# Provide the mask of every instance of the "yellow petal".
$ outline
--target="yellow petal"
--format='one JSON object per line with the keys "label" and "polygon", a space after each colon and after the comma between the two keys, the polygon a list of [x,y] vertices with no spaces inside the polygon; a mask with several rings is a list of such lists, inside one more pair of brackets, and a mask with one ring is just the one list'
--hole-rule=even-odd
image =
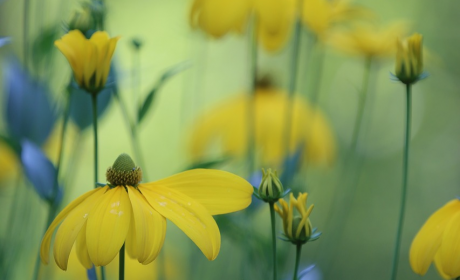
{"label": "yellow petal", "polygon": [[104,194],[106,190],[105,188],[99,188],[99,190],[82,202],[71,211],[60,226],[56,234],[54,244],[54,257],[57,265],[63,270],[67,270],[68,261],[71,250],[80,231],[86,222],[90,211],[93,207]]}
{"label": "yellow petal", "polygon": [[[454,278],[460,277],[460,210],[457,210],[457,213],[451,217],[444,230],[444,231],[439,252],[440,254],[440,261],[439,265],[442,267],[442,271],[453,279]],[[458,203],[460,204],[460,200]]]}
{"label": "yellow petal", "polygon": [[71,66],[74,73],[75,78],[80,85],[82,85],[83,69],[85,61],[88,45],[87,39],[85,37],[78,29],[70,31],[60,39],[55,42],[56,47],[62,52],[69,62]]}
{"label": "yellow petal", "polygon": [[104,266],[111,262],[115,257],[125,241],[131,220],[132,208],[128,195],[124,187],[116,187],[106,192],[100,199],[97,205],[90,212],[87,223],[87,234],[86,239],[89,255],[92,262],[97,266]]}
{"label": "yellow petal", "polygon": [[221,241],[219,230],[215,221],[207,209],[195,200],[171,188],[167,188],[160,185],[150,186],[145,186],[141,184],[139,189],[153,208],[166,218],[170,220],[180,228],[200,249],[209,260],[214,260],[219,253]]}
{"label": "yellow petal", "polygon": [[87,88],[91,88],[92,87],[91,82],[92,79],[95,79],[95,73],[97,68],[98,58],[99,54],[96,45],[89,43],[88,42],[88,46],[86,56],[82,58],[84,60],[83,73],[83,78],[82,76],[83,83],[83,87]]}
{"label": "yellow petal", "polygon": [[419,231],[415,237],[411,245],[409,258],[412,269],[415,273],[422,275],[426,273],[438,250],[441,244],[442,235],[448,223],[455,214],[460,211],[460,202],[458,199],[454,199],[442,207],[432,214]]}
{"label": "yellow petal", "polygon": [[105,86],[110,70],[111,60],[116,47],[116,45],[120,37],[114,37],[109,40],[107,50],[105,55],[105,59],[102,63],[100,67],[101,76],[101,80],[99,86],[101,87]]}
{"label": "yellow petal", "polygon": [[434,261],[436,269],[443,279],[449,279],[449,280],[453,278],[448,275],[443,271],[441,266],[440,264],[441,262],[440,258],[440,254],[439,249],[437,253],[436,253]]}
{"label": "yellow petal", "polygon": [[109,43],[110,38],[107,32],[103,31],[98,31],[94,33],[90,39],[90,42],[95,45],[97,50],[98,56],[96,60],[97,64],[97,69],[95,73],[95,86],[96,88],[101,87],[102,74],[103,72],[105,59],[108,51]]}
{"label": "yellow petal", "polygon": [[139,191],[132,187],[128,187],[128,193],[132,205],[133,213],[132,211],[133,216],[130,233],[133,237],[127,239],[126,247],[131,256],[137,258],[140,263],[147,264],[153,261],[159,253],[163,245],[166,231],[166,219],[150,206],[143,195]]}
{"label": "yellow petal", "polygon": [[90,269],[93,265],[90,259],[86,243],[86,228],[87,223],[85,223],[82,228],[77,238],[76,243],[76,251],[78,259],[83,266],[87,269]]}
{"label": "yellow petal", "polygon": [[49,227],[45,233],[41,243],[40,254],[41,259],[45,264],[49,264],[49,252],[51,240],[54,231],[61,221],[64,220],[71,211],[86,199],[91,196],[95,193],[104,190],[109,187],[104,188],[98,188],[90,191],[82,195],[73,201],[68,205],[58,214]]}
{"label": "yellow petal", "polygon": [[240,177],[231,173],[219,170],[205,169],[195,169],[180,173],[152,183],[142,184],[153,189],[158,185],[176,190],[194,199],[206,208],[211,215],[223,214],[238,211],[247,207],[251,202],[253,187],[247,181]]}

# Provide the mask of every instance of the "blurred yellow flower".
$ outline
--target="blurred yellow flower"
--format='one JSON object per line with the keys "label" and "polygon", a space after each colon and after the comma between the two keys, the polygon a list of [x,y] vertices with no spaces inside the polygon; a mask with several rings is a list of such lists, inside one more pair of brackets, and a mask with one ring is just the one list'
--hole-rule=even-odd
{"label": "blurred yellow flower", "polygon": [[[311,223],[309,217],[312,211],[314,206],[313,204],[307,209],[306,205],[307,201],[308,193],[299,193],[297,200],[291,192],[290,196],[289,204],[283,199],[279,200],[280,207],[275,203],[275,210],[280,216],[282,218],[284,235],[294,244],[303,244],[307,242],[312,235],[312,228]],[[295,213],[295,209],[297,210],[297,214]]]}
{"label": "blurred yellow flower", "polygon": [[11,147],[6,144],[2,141],[0,141],[0,181],[7,179],[10,179],[16,175],[16,173],[19,169],[19,162],[15,152],[11,149]]}
{"label": "blurred yellow flower", "polygon": [[191,170],[151,183],[140,183],[142,176],[141,168],[137,167],[128,155],[122,153],[107,171],[107,186],[89,191],[72,202],[59,213],[46,232],[41,244],[40,255],[46,265],[49,261],[49,252],[51,240],[54,231],[62,221],[54,239],[54,256],[56,263],[61,269],[66,270],[71,250],[75,242],[78,259],[85,268],[91,268],[93,264],[97,266],[105,266],[115,258],[124,243],[129,256],[136,259],[143,264],[149,264],[157,257],[163,244],[166,231],[166,218],[176,224],[200,249],[209,260],[214,260],[219,253],[221,241],[219,229],[212,215],[228,213],[244,209],[250,204],[253,188],[246,180],[225,171],[199,169]]}
{"label": "blurred yellow flower", "polygon": [[331,35],[330,42],[334,47],[348,54],[359,55],[367,57],[386,57],[394,55],[396,50],[395,41],[406,33],[406,24],[402,23],[395,23],[383,28],[378,28],[374,25],[368,24],[362,24],[355,26],[352,30],[337,32]]}
{"label": "blurred yellow flower", "polygon": [[406,84],[411,84],[417,81],[420,77],[423,71],[423,60],[422,49],[423,51],[422,42],[423,38],[421,34],[416,33],[404,40],[397,40],[397,48],[396,63],[395,74],[398,79],[402,82]]}
{"label": "blurred yellow flower", "polygon": [[82,34],[80,30],[72,30],[55,42],[56,47],[64,54],[72,68],[76,80],[80,87],[93,94],[97,94],[100,90],[104,88],[110,69],[111,59],[119,37],[110,38],[106,32],[99,31],[95,32],[89,40]]}
{"label": "blurred yellow flower", "polygon": [[372,12],[362,7],[352,5],[346,0],[335,0],[331,1],[325,0],[304,0],[302,11],[302,21],[320,40],[324,40],[327,34],[336,23],[352,20],[372,17]]}
{"label": "blurred yellow flower", "polygon": [[216,38],[218,38],[230,32],[242,32],[246,26],[246,23],[251,11],[252,4],[252,0],[194,0],[190,13],[190,23],[193,28],[200,28],[208,34]]}
{"label": "blurred yellow flower", "polygon": [[330,127],[324,115],[317,109],[311,108],[308,103],[298,96],[294,97],[291,102],[286,92],[282,90],[270,88],[258,88],[253,99],[246,94],[238,95],[218,106],[201,117],[192,129],[189,148],[193,161],[198,161],[202,159],[211,143],[216,139],[220,141],[223,154],[241,158],[246,154],[248,142],[249,105],[253,105],[254,123],[254,137],[256,152],[260,157],[261,165],[280,167],[286,156],[285,143],[287,108],[291,113],[291,122],[289,150],[290,155],[294,154],[299,148],[303,148],[303,159],[312,163],[331,163],[335,157],[335,141]]}
{"label": "blurred yellow flower", "polygon": [[460,276],[460,244],[459,240],[460,234],[460,199],[453,199],[431,215],[416,235],[411,245],[409,258],[412,270],[419,275],[424,275],[427,271],[431,263],[434,261],[437,269],[441,276],[445,279],[454,279]]}

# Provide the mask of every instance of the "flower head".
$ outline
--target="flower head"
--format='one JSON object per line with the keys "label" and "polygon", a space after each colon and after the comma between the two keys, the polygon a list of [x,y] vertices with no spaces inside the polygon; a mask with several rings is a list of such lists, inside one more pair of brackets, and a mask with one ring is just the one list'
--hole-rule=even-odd
{"label": "flower head", "polygon": [[276,170],[273,172],[270,168],[266,171],[262,169],[263,176],[258,190],[258,194],[260,198],[266,202],[275,202],[279,200],[284,194],[284,189],[282,184],[278,177]]}
{"label": "flower head", "polygon": [[72,68],[75,79],[81,88],[92,94],[96,94],[104,88],[110,69],[111,59],[119,37],[110,38],[106,32],[98,31],[93,34],[89,40],[82,34],[80,30],[72,30],[61,38],[55,42],[56,47],[64,54]]}
{"label": "flower head", "polygon": [[416,235],[411,245],[409,258],[412,269],[416,274],[424,275],[427,271],[431,263],[434,262],[438,271],[443,278],[448,279],[452,279],[460,277],[460,244],[459,240],[460,234],[460,199],[453,199],[431,215]]}
{"label": "flower head", "polygon": [[105,266],[113,260],[125,242],[128,254],[143,264],[148,264],[156,258],[163,244],[166,231],[166,218],[176,224],[200,249],[209,260],[214,260],[219,253],[221,240],[219,228],[211,215],[229,213],[246,208],[250,203],[253,190],[250,184],[240,177],[224,171],[199,169],[186,171],[158,181],[149,183],[141,183],[142,174],[140,168],[135,166],[129,156],[121,155],[107,172],[108,185],[88,192],[73,201],[59,213],[46,232],[41,244],[40,256],[43,262],[48,264],[51,239],[54,231],[59,225],[54,242],[54,257],[57,264],[61,269],[66,270],[70,253],[74,243],[79,261],[85,268],[91,268],[93,264],[97,266]]}
{"label": "flower head", "polygon": [[406,31],[406,25],[402,23],[395,23],[384,28],[378,28],[377,26],[369,24],[361,24],[356,26],[351,30],[347,31],[337,32],[331,36],[330,41],[334,47],[346,53],[368,57],[387,57],[395,54],[396,48],[394,43],[396,39],[402,37]]}
{"label": "flower head", "polygon": [[[192,131],[189,148],[193,160],[198,161],[205,155],[210,144],[216,140],[220,143],[223,154],[239,158],[243,158],[247,150],[248,124],[249,115],[247,106],[253,106],[254,120],[254,141],[262,165],[272,166],[278,169],[286,157],[295,154],[301,147],[303,151],[302,160],[317,164],[331,163],[335,156],[335,141],[329,124],[325,116],[317,109],[312,108],[306,101],[297,96],[291,102],[286,92],[278,89],[267,87],[260,87],[256,92],[253,100],[246,94],[238,95],[224,102],[199,118]],[[284,137],[287,116],[286,111],[292,105],[291,132],[288,155],[285,150]]]}
{"label": "flower head", "polygon": [[[299,193],[297,200],[291,192],[289,204],[283,199],[278,200],[281,207],[275,204],[275,211],[279,214],[283,221],[283,226],[284,234],[288,240],[295,244],[303,244],[309,241],[316,240],[319,236],[320,233],[315,233],[312,228],[311,223],[309,217],[314,206],[313,204],[307,209],[306,205],[307,201],[308,193]],[[297,209],[297,214],[295,213]]]}
{"label": "flower head", "polygon": [[419,80],[421,75],[423,71],[423,65],[422,42],[423,38],[421,34],[416,33],[404,40],[398,40],[397,45],[396,64],[395,73],[396,77],[403,83],[408,84],[414,83]]}

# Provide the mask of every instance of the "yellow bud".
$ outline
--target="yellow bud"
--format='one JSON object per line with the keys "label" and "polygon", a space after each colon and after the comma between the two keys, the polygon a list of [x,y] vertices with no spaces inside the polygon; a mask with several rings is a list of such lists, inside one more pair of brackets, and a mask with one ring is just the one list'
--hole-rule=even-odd
{"label": "yellow bud", "polygon": [[419,80],[421,75],[423,72],[423,55],[422,50],[423,48],[422,43],[423,39],[422,35],[416,33],[411,36],[403,40],[397,40],[397,51],[395,71],[396,76],[402,83],[407,84],[412,84]]}
{"label": "yellow bud", "polygon": [[259,187],[258,193],[261,199],[267,202],[275,202],[279,200],[282,196],[284,191],[282,184],[278,177],[277,172],[270,169],[266,171],[262,168],[263,177]]}

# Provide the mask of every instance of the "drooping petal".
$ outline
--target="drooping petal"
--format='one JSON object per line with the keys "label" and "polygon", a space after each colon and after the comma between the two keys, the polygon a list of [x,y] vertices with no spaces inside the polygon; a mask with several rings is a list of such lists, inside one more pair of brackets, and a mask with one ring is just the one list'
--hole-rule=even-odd
{"label": "drooping petal", "polygon": [[167,178],[152,183],[142,184],[153,189],[157,186],[162,186],[176,190],[194,199],[206,208],[211,215],[223,214],[238,211],[247,207],[251,202],[253,188],[247,181],[240,177],[231,173],[219,170],[205,169],[195,169],[176,174]]}
{"label": "drooping petal", "polygon": [[69,258],[70,253],[74,243],[82,228],[85,224],[87,220],[89,213],[93,207],[104,194],[105,190],[101,188],[100,190],[89,197],[73,209],[67,216],[63,222],[60,226],[56,234],[54,244],[54,257],[57,265],[63,270],[67,270],[67,266]]}
{"label": "drooping petal", "polygon": [[451,217],[444,230],[442,237],[441,245],[439,250],[440,256],[440,267],[442,267],[442,271],[452,279],[460,277],[460,210],[457,210],[457,213]]}
{"label": "drooping petal", "polygon": [[89,256],[89,255],[86,243],[86,233],[87,223],[84,223],[84,224],[78,235],[76,242],[76,251],[78,259],[83,266],[87,269],[92,269],[93,265]]}
{"label": "drooping petal", "polygon": [[132,235],[126,241],[126,247],[131,256],[138,259],[139,262],[143,264],[147,264],[153,261],[159,253],[163,245],[166,232],[166,219],[153,209],[142,194],[137,190],[132,187],[128,187],[128,192],[133,211],[132,221],[129,235]]}
{"label": "drooping petal", "polygon": [[431,215],[416,235],[411,245],[409,258],[412,269],[415,273],[422,275],[426,273],[438,250],[441,245],[442,235],[448,223],[454,215],[460,211],[460,202],[458,199],[454,199],[442,207]]}
{"label": "drooping petal", "polygon": [[97,266],[104,266],[111,262],[115,257],[125,241],[131,220],[132,208],[128,195],[124,187],[116,187],[106,192],[100,199],[97,205],[90,212],[87,223],[87,230],[86,241],[90,258],[93,264]]}
{"label": "drooping petal", "polygon": [[163,216],[170,220],[180,228],[200,249],[209,260],[214,260],[217,256],[219,252],[221,243],[220,232],[215,221],[207,209],[197,201],[186,195],[172,188],[168,188],[160,185],[150,186],[143,186],[142,184],[138,187],[151,206]]}
{"label": "drooping petal", "polygon": [[61,221],[65,219],[70,212],[89,197],[98,192],[104,192],[108,187],[98,188],[90,191],[82,195],[73,201],[62,210],[53,221],[46,232],[42,240],[40,251],[40,256],[42,260],[47,265],[49,261],[49,252],[51,239],[54,231]]}
{"label": "drooping petal", "polygon": [[434,261],[436,269],[443,279],[452,279],[452,277],[451,277],[444,272],[440,263],[441,263],[440,257],[440,253],[439,249],[437,253],[436,253]]}

